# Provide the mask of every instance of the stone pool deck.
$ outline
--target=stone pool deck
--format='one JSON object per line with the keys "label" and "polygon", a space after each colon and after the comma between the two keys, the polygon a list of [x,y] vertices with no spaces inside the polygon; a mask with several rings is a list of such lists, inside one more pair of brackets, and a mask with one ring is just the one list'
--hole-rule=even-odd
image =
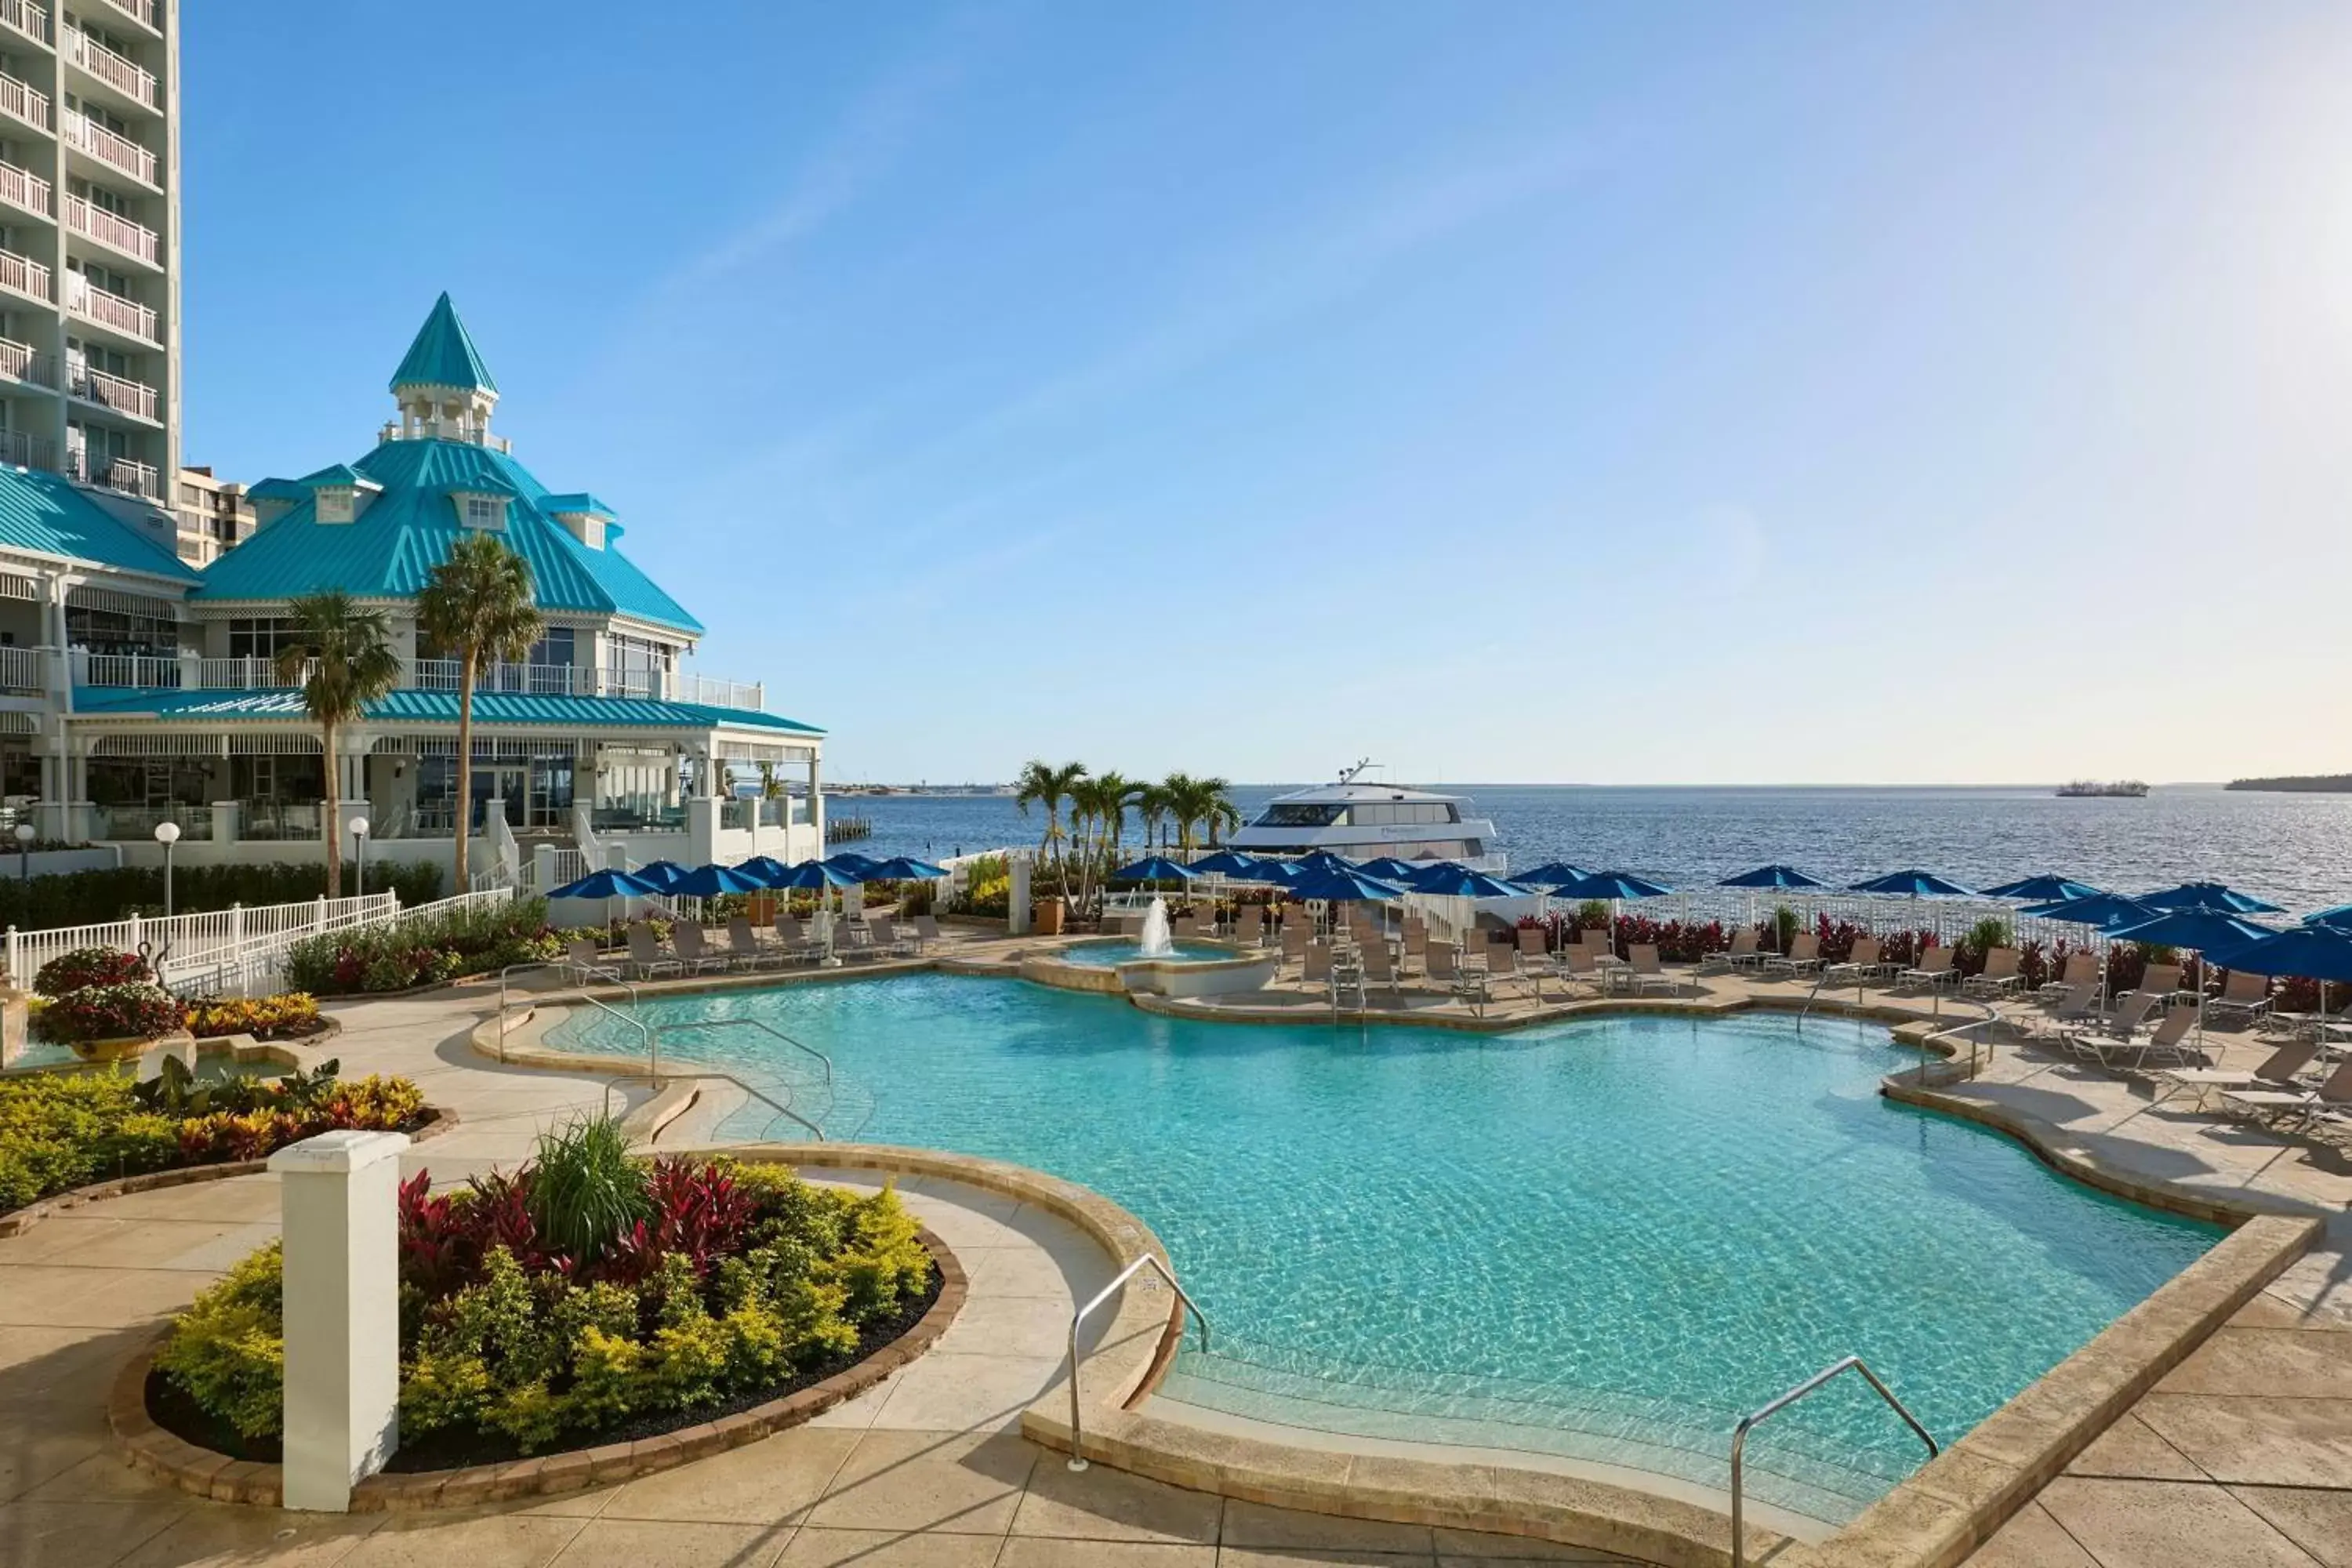
{"label": "stone pool deck", "polygon": [[[1016,1433],[1021,1411],[1056,1383],[1068,1314],[1113,1268],[1103,1247],[1055,1215],[984,1192],[918,1178],[909,1204],[963,1256],[974,1286],[965,1315],[929,1358],[813,1424],[732,1453],[600,1491],[457,1514],[324,1519],[199,1503],[143,1482],[106,1452],[101,1413],[111,1368],[213,1276],[276,1231],[275,1179],[252,1176],[116,1199],[59,1216],[0,1245],[0,1563],[35,1568],[215,1563],[545,1563],[962,1565],[1458,1564],[1514,1560],[1622,1564],[1629,1559],[1538,1542],[1283,1510],[1156,1483],[1099,1466],[1081,1476]],[[2331,1216],[2326,1240],[2173,1373],[1969,1562],[1986,1568],[2352,1563],[2352,1276],[2343,1247],[2352,1169],[2334,1150],[2190,1115],[2186,1100],[2152,1107],[2147,1088],[2002,1045],[1984,1077],[1947,1092],[1987,1098],[2114,1166],[2221,1194],[2257,1194]],[[606,1101],[602,1075],[550,1072],[485,1060],[469,1041],[496,989],[477,987],[335,1008],[345,1032],[329,1049],[352,1072],[404,1072],[463,1121],[415,1157],[445,1177],[524,1157],[538,1130]],[[1691,1010],[1800,1004],[1808,985],[1708,976],[1695,995],[1649,1005]],[[1571,1013],[1517,1001],[1482,1018],[1439,994],[1407,993],[1400,1016],[1469,1028]],[[961,937],[948,951],[950,963],[999,973],[1037,941]],[[1889,1020],[1973,1017],[1976,1007],[1871,992],[1868,1010]],[[1286,1020],[1330,1016],[1290,986],[1268,994]],[[623,1085],[614,1103],[644,1108],[644,1090]]]}

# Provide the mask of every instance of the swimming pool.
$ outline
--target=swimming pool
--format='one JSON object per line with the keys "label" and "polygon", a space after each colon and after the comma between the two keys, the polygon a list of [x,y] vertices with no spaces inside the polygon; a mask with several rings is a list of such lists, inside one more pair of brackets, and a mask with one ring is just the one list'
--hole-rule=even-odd
{"label": "swimming pool", "polygon": [[[2219,1231],[2111,1201],[2053,1174],[2009,1139],[1879,1099],[1879,1075],[1910,1058],[1874,1026],[1760,1015],[1710,1021],[1634,1015],[1489,1036],[1423,1028],[1204,1023],[1150,1016],[1124,1002],[995,979],[923,975],[648,1001],[656,1020],[757,1016],[832,1056],[839,1077],[824,1121],[830,1137],[926,1145],[1013,1161],[1092,1186],[1151,1224],[1216,1329],[1214,1356],[1187,1349],[1162,1394],[1239,1415],[1341,1432],[1545,1452],[1723,1486],[1729,1430],[1738,1415],[1845,1353],[1863,1354],[1944,1442],[1957,1437],[2210,1246]],[[1843,1521],[1916,1466],[1916,1443],[1848,1378],[1764,1428],[1748,1450],[1750,1494],[1819,1519]],[[757,1030],[674,1035],[664,1050],[793,1085],[803,1109],[826,1103],[803,1066],[765,1054]],[[557,1047],[628,1048],[610,1020],[572,1018],[551,1035]]]}

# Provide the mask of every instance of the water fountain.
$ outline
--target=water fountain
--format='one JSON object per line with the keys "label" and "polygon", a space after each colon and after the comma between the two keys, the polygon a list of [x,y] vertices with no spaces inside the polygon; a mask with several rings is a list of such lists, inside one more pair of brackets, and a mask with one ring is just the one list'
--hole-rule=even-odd
{"label": "water fountain", "polygon": [[1165,957],[1175,952],[1164,899],[1154,897],[1143,920],[1139,940],[1139,947],[1141,956],[1147,959]]}

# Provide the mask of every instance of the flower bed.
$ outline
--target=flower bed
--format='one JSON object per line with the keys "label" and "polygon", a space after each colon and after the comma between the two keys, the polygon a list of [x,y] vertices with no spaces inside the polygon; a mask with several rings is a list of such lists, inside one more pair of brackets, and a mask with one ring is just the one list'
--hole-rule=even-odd
{"label": "flower bed", "polygon": [[[425,1471],[646,1437],[765,1403],[833,1375],[920,1321],[942,1279],[893,1190],[863,1198],[806,1184],[781,1167],[712,1160],[632,1160],[615,1126],[599,1121],[545,1138],[533,1163],[436,1196],[423,1175],[402,1187],[399,1225],[402,1447],[390,1468]],[[252,1256],[183,1314],[156,1359],[147,1392],[152,1418],[190,1442],[252,1462],[278,1462],[283,1405],[282,1265],[276,1246]]]}
{"label": "flower bed", "polygon": [[457,910],[426,918],[312,937],[292,944],[287,951],[285,975],[292,988],[316,995],[392,992],[499,970],[511,964],[551,960],[562,956],[563,942],[547,926],[545,900],[529,899],[485,908]]}
{"label": "flower bed", "polygon": [[247,1033],[260,1040],[304,1037],[317,1033],[322,1025],[317,999],[304,992],[289,992],[266,997],[211,999],[186,1005],[184,1027],[197,1040]]}
{"label": "flower bed", "polygon": [[42,1074],[0,1081],[0,1214],[95,1181],[173,1168],[259,1157],[288,1142],[336,1128],[407,1131],[420,1125],[424,1110],[421,1092],[404,1079],[340,1079],[335,1062],[281,1079],[238,1079],[200,1082],[174,1059],[159,1078],[140,1084],[124,1072]]}

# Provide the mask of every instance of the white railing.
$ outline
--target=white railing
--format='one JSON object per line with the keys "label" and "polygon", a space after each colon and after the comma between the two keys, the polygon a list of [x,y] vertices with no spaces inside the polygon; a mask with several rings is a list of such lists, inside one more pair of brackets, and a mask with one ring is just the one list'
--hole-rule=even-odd
{"label": "white railing", "polygon": [[398,911],[393,918],[393,923],[400,924],[444,914],[493,908],[510,902],[514,896],[512,888],[501,885],[471,891],[415,906]]}
{"label": "white railing", "polygon": [[70,365],[68,389],[72,395],[152,421],[156,418],[157,395],[155,389],[137,381],[92,369],[82,363]]}
{"label": "white railing", "polygon": [[[563,665],[521,665],[499,663],[477,674],[476,691],[563,696],[652,698],[664,696],[661,675],[656,671]],[[461,689],[464,666],[460,659],[417,659],[411,666],[410,679],[415,689],[455,691]]]}
{"label": "white railing", "polygon": [[112,8],[140,22],[151,29],[158,28],[154,0],[105,0]]}
{"label": "white railing", "polygon": [[764,709],[764,682],[742,682],[690,672],[681,672],[677,678],[677,700],[705,705],[756,711]]}
{"label": "white railing", "polygon": [[151,186],[157,184],[155,154],[143,145],[100,124],[83,114],[68,110],[59,117],[64,140],[102,163]]}
{"label": "white railing", "polygon": [[47,650],[35,647],[0,647],[0,691],[38,693],[46,689],[47,662],[46,657]]}
{"label": "white railing", "polygon": [[124,457],[89,454],[81,448],[68,447],[67,475],[79,482],[100,487],[159,502],[164,498],[160,475],[153,466]]}
{"label": "white railing", "polygon": [[160,108],[155,77],[131,60],[97,42],[79,29],[68,27],[64,34],[66,58],[87,73],[152,110]]}
{"label": "white railing", "polygon": [[0,21],[20,32],[45,44],[50,42],[49,15],[47,9],[27,0],[0,0]]}
{"label": "white railing", "polygon": [[47,300],[51,296],[50,269],[47,265],[19,254],[0,249],[0,285]]}
{"label": "white railing", "polygon": [[23,931],[11,925],[5,932],[6,971],[19,984],[28,984],[42,965],[66,952],[95,946],[136,953],[143,944],[160,955],[169,944],[168,973],[176,976],[264,945],[282,945],[308,935],[393,918],[398,912],[398,896],[388,892],[360,897],[251,907],[151,920],[135,915],[123,921]]}
{"label": "white railing", "polygon": [[51,357],[38,352],[31,345],[0,338],[0,376],[11,380],[47,386],[54,384]]}
{"label": "white railing", "polygon": [[[63,201],[63,216],[68,227],[104,245],[153,265],[159,262],[160,244],[156,232],[68,191]],[[40,194],[46,203],[46,185]]]}
{"label": "white railing", "polygon": [[0,198],[22,209],[46,216],[51,214],[51,188],[49,182],[30,171],[11,163],[0,163]]}
{"label": "white railing", "polygon": [[44,129],[50,124],[50,100],[47,94],[12,76],[0,74],[0,110]]}
{"label": "white railing", "polygon": [[11,466],[55,471],[54,444],[48,438],[31,435],[24,430],[0,430],[0,461]]}
{"label": "white railing", "polygon": [[[161,346],[156,329],[156,311],[137,301],[91,285],[81,272],[68,273],[67,303],[69,309],[92,322],[117,330],[148,343]],[[41,290],[46,293],[46,268]]]}
{"label": "white railing", "polygon": [[385,442],[411,439],[441,439],[481,446],[504,454],[511,451],[509,439],[493,435],[486,429],[463,426],[456,422],[432,420],[412,428],[397,421],[388,422],[380,428],[379,439]]}

